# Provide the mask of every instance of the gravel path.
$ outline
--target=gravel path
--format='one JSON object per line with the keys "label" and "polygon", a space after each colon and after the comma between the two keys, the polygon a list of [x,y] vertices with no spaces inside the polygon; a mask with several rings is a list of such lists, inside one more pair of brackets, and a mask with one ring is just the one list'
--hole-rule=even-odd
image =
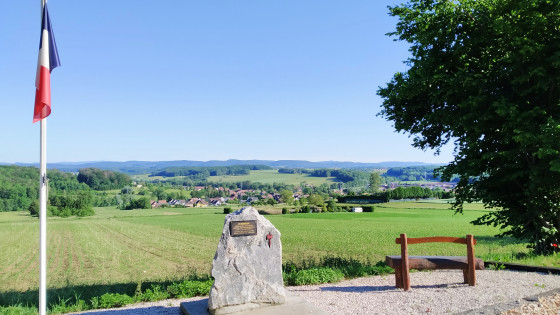
{"label": "gravel path", "polygon": [[336,284],[295,287],[291,290],[331,314],[450,314],[461,313],[471,310],[470,314],[497,314],[519,306],[519,301],[525,297],[537,295],[551,290],[560,288],[560,276],[502,270],[498,271],[485,270],[476,272],[477,284],[472,287],[462,283],[463,276],[461,271],[453,270],[437,270],[439,271],[419,272],[411,273],[411,290],[405,292],[401,289],[396,289],[394,285],[394,275],[380,276],[355,279]]}
{"label": "gravel path", "polygon": [[[308,286],[288,287],[287,289],[300,296],[322,309],[332,314],[500,314],[505,312],[509,315],[518,314],[560,314],[560,293],[560,281],[560,275],[553,275],[503,270],[499,271],[485,270],[477,272],[477,286],[471,287],[462,283],[463,276],[461,271],[453,270],[434,271],[410,273],[412,289],[406,292],[394,286],[394,275],[368,277],[349,280],[337,283]],[[182,314],[178,308],[181,302],[200,299],[167,300],[154,303],[141,303],[118,309],[83,312],[89,315],[129,315],[138,314],[161,315],[165,314],[174,315]],[[546,297],[538,302],[539,295]],[[528,301],[523,299],[530,297]]]}

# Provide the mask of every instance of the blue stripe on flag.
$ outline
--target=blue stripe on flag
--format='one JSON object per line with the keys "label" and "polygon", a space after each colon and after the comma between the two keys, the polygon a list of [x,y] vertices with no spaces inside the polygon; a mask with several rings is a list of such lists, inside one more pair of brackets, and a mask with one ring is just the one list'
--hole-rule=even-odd
{"label": "blue stripe on flag", "polygon": [[[48,35],[49,45],[49,54],[50,72],[55,68],[60,66],[61,64],[58,54],[57,48],[50,20],[46,2],[43,9],[42,25],[42,29],[47,31]],[[42,46],[42,37],[41,35],[40,44],[40,49]]]}

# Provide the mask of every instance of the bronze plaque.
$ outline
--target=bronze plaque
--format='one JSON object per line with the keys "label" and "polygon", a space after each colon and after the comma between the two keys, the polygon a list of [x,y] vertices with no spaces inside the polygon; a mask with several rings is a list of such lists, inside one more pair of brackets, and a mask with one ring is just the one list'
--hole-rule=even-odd
{"label": "bronze plaque", "polygon": [[256,235],[257,233],[257,227],[256,220],[250,220],[246,221],[230,221],[230,236],[234,237],[239,236],[245,236]]}

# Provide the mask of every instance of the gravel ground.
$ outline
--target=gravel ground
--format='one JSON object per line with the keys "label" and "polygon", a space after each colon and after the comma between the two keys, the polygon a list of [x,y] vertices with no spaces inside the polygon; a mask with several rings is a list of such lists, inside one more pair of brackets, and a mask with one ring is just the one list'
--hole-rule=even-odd
{"label": "gravel ground", "polygon": [[[411,290],[406,292],[395,288],[394,275],[359,278],[336,283],[308,286],[288,287],[289,290],[331,314],[486,314],[502,314],[507,315],[530,314],[560,314],[560,276],[536,273],[503,270],[497,271],[487,270],[477,271],[477,286],[471,287],[463,283],[462,271],[452,270],[431,271],[411,273]],[[201,298],[192,299],[168,300],[152,303],[141,303],[118,309],[89,311],[87,315],[130,315],[137,314],[162,315],[180,315],[179,306],[181,302],[196,300]]]}

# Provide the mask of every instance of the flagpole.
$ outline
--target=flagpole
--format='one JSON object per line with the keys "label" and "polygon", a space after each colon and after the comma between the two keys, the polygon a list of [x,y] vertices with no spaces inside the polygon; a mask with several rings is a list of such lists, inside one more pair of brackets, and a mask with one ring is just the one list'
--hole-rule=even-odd
{"label": "flagpole", "polygon": [[[46,165],[46,118],[40,119],[40,176],[39,180],[40,190],[40,196],[39,200],[40,206],[39,212],[40,224],[40,245],[39,254],[40,258],[39,287],[39,315],[46,315],[47,303],[47,224],[47,188]],[[41,0],[41,17],[43,14],[43,9],[47,0]]]}
{"label": "flagpole", "polygon": [[47,238],[47,188],[46,165],[46,117],[40,121],[40,196],[39,200],[40,202],[40,209],[39,213],[40,223],[40,266],[39,301],[39,315],[46,315],[47,294],[47,246],[46,242]]}

